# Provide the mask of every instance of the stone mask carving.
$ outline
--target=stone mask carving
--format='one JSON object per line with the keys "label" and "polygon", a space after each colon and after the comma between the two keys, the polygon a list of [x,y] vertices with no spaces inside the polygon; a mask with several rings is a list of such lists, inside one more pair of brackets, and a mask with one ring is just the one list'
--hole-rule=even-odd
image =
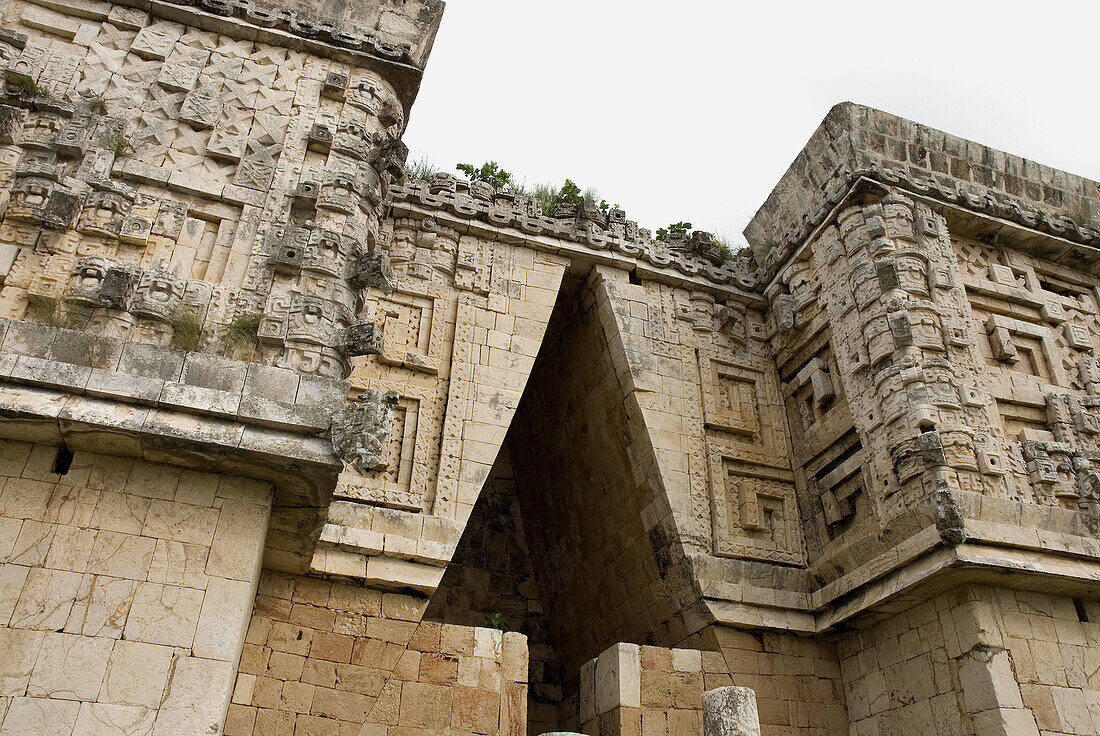
{"label": "stone mask carving", "polygon": [[392,390],[384,392],[374,389],[367,389],[353,402],[346,405],[344,409],[332,418],[331,433],[334,449],[344,462],[350,465],[360,472],[368,472],[381,466],[387,438],[392,426],[393,412],[398,402],[398,394]]}

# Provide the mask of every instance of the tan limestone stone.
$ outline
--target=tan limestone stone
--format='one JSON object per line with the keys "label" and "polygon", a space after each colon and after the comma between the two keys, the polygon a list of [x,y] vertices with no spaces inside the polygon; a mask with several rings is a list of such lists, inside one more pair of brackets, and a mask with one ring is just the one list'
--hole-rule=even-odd
{"label": "tan limestone stone", "polygon": [[81,703],[63,700],[53,700],[25,697],[14,698],[5,717],[0,733],[5,736],[71,736]]}
{"label": "tan limestone stone", "polygon": [[97,699],[101,702],[144,707],[154,709],[160,705],[173,661],[173,651],[170,647],[131,641],[117,641],[112,649],[102,688]]}
{"label": "tan limestone stone", "polygon": [[184,733],[215,734],[220,731],[231,694],[234,677],[232,663],[186,657],[176,663],[167,686],[166,695],[156,718],[152,736],[173,736]]}
{"label": "tan limestone stone", "polygon": [[153,583],[140,583],[137,588],[125,629],[125,638],[129,640],[190,648],[193,642],[203,599],[203,591]]}
{"label": "tan limestone stone", "polygon": [[103,639],[59,633],[46,632],[27,689],[28,696],[45,697],[75,700],[94,700],[99,693],[114,642],[109,639]]}

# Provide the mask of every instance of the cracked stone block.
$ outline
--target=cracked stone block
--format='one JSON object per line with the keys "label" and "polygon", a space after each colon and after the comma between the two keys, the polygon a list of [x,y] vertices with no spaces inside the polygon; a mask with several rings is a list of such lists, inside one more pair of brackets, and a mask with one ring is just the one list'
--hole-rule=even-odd
{"label": "cracked stone block", "polygon": [[381,328],[375,323],[368,321],[362,321],[353,324],[347,328],[346,353],[350,356],[357,356],[381,354],[383,349],[383,337]]}
{"label": "cracked stone block", "polygon": [[387,294],[393,292],[393,276],[388,254],[384,251],[371,251],[359,257],[353,267],[352,281],[353,285],[359,288],[375,287]]}
{"label": "cracked stone block", "polygon": [[347,75],[340,72],[331,71],[326,74],[322,87],[322,95],[331,99],[340,100],[344,99],[346,94],[349,80]]}

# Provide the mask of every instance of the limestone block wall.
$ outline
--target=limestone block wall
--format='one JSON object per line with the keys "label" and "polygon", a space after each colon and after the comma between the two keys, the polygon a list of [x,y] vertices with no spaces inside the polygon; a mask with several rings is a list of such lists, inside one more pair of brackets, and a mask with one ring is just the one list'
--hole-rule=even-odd
{"label": "limestone block wall", "polygon": [[56,447],[7,441],[0,444],[0,705],[2,734],[145,734],[218,733],[225,716],[258,579],[272,492],[270,483],[221,474],[191,471],[148,461],[80,451],[60,458]]}
{"label": "limestone block wall", "polygon": [[618,643],[585,664],[580,671],[578,730],[588,734],[640,734],[644,736],[669,736],[703,733],[703,692],[733,684],[753,688],[757,696],[762,733],[788,734],[800,736],[830,736],[849,733],[835,650],[830,645],[786,635],[756,634],[727,630],[719,634],[720,649],[705,650]]}
{"label": "limestone block wall", "polygon": [[931,723],[939,734],[1100,734],[1100,697],[1095,676],[1098,628],[1096,602],[1028,591],[970,585],[933,598],[840,641],[841,666],[853,734],[920,733]]}
{"label": "limestone block wall", "polygon": [[488,626],[494,622],[527,636],[529,657],[528,734],[538,734],[558,729],[558,706],[563,697],[563,673],[549,631],[531,559],[531,551],[506,444],[481,492],[472,514],[438,588],[431,598],[424,616],[425,620],[471,626]]}
{"label": "limestone block wall", "polygon": [[539,349],[566,269],[566,259],[493,237],[468,235],[465,228],[427,214],[386,221],[395,287],[388,293],[370,289],[362,298],[362,311],[382,332],[381,354],[355,359],[350,379],[352,397],[373,391],[397,393],[392,422],[376,467],[358,466],[346,457],[318,549],[309,565],[319,573],[430,593],[437,586],[501,448]]}
{"label": "limestone block wall", "polygon": [[260,583],[225,728],[225,736],[323,734],[418,734],[441,733],[519,736],[526,733],[527,663],[526,638],[520,634],[421,620],[428,600],[424,598],[265,570]]}
{"label": "limestone block wall", "polygon": [[[795,448],[795,478],[813,585],[807,601],[817,610],[862,587],[859,596],[818,618],[813,627],[829,626],[851,610],[885,598],[946,563],[932,558],[898,572],[941,546],[967,545],[963,553],[984,564],[1023,567],[1011,554],[979,546],[1004,544],[1082,559],[1095,557],[1093,485],[1093,381],[1096,297],[1095,277],[1049,261],[1051,244],[1038,234],[989,235],[982,221],[942,212],[897,190],[865,192],[865,202],[837,209],[835,218],[778,271],[766,290],[770,303],[767,330],[776,356]],[[1042,563],[1054,571],[1069,561],[1051,558]]]}
{"label": "limestone block wall", "polygon": [[[756,694],[760,720],[764,733],[788,733],[803,736],[830,736],[848,733],[849,719],[836,646],[831,640],[770,631],[746,631],[716,625],[711,631],[733,685],[752,688]],[[705,649],[702,653],[704,664],[716,661]]]}
{"label": "limestone block wall", "polygon": [[684,609],[686,636],[713,621],[751,626],[778,626],[802,631],[813,630],[813,619],[806,613],[812,581],[806,573],[805,517],[799,495],[805,487],[792,466],[792,449],[784,398],[820,412],[833,403],[835,396],[826,369],[802,370],[807,377],[791,386],[782,384],[767,341],[763,315],[743,300],[652,282],[606,277],[596,293],[608,345],[623,391],[628,394],[643,446],[652,448],[652,456],[636,449],[632,458],[635,475],[641,475],[658,496],[642,518],[648,530],[664,525],[677,555],[683,555],[691,569],[681,578],[693,582],[678,589],[675,602]]}
{"label": "limestone block wall", "polygon": [[[378,261],[381,205],[391,174],[400,172],[405,111],[416,89],[385,80],[395,66],[362,53],[335,62],[333,50],[256,29],[291,22],[291,15],[266,18],[229,2],[215,24],[196,11],[158,7],[153,12],[108,3],[47,7],[19,1],[6,5],[2,50],[6,79],[19,83],[4,95],[3,175],[10,185],[3,217],[0,311],[5,317],[63,324],[110,337],[219,353],[338,379],[346,376],[348,355],[361,354],[361,346],[348,343],[346,329],[355,324],[360,258]],[[438,18],[427,13],[423,29],[409,28],[395,60],[408,59],[409,43],[429,42]]]}
{"label": "limestone block wall", "polygon": [[583,733],[661,735],[702,733],[702,696],[705,689],[731,684],[719,653],[617,643],[581,667],[579,724]]}
{"label": "limestone block wall", "polygon": [[[919,195],[931,193],[938,199],[1017,222],[1030,228],[1096,245],[1100,230],[1074,212],[1095,213],[1100,190],[1096,182],[872,108],[844,101],[833,107],[744,231],[753,245],[778,246],[770,262],[772,269],[783,262],[829,214],[831,208],[844,198],[857,176],[870,176]],[[1072,258],[1076,267],[1092,271],[1088,258]]]}
{"label": "limestone block wall", "polygon": [[1054,255],[1035,248],[981,242],[964,230],[953,239],[970,308],[969,320],[974,334],[977,369],[990,388],[991,402],[1005,434],[1012,439],[1005,470],[1008,497],[1040,505],[1092,511],[1094,505],[1093,479],[1098,477],[1090,455],[1096,448],[1098,394],[1099,390],[1096,350],[1100,279],[1054,261]]}
{"label": "limestone block wall", "polygon": [[652,479],[653,457],[643,420],[619,376],[622,357],[607,349],[611,305],[596,296],[602,288],[595,273],[573,300],[562,303],[508,441],[525,528],[534,553],[532,561],[551,636],[561,656],[567,682],[576,676],[578,666],[612,643],[652,637],[658,642],[676,642],[687,634],[676,616],[678,586],[690,584],[678,566],[674,537],[667,528],[668,506]]}
{"label": "limestone block wall", "polygon": [[1042,736],[1054,733],[1100,734],[1100,681],[1097,676],[1100,609],[1095,600],[1076,599],[1034,592],[997,589],[993,593],[994,608],[1003,645],[1012,663],[1023,706],[1030,710]]}

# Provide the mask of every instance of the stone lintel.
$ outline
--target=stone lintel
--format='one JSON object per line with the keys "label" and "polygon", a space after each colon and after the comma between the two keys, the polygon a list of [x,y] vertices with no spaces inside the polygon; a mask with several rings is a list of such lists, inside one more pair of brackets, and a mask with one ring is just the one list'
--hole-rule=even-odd
{"label": "stone lintel", "polygon": [[0,438],[65,446],[75,450],[85,450],[134,457],[195,469],[249,476],[274,482],[276,506],[326,506],[340,466],[327,438],[310,438],[215,417],[201,417],[168,409],[130,405],[53,389],[0,383]]}

